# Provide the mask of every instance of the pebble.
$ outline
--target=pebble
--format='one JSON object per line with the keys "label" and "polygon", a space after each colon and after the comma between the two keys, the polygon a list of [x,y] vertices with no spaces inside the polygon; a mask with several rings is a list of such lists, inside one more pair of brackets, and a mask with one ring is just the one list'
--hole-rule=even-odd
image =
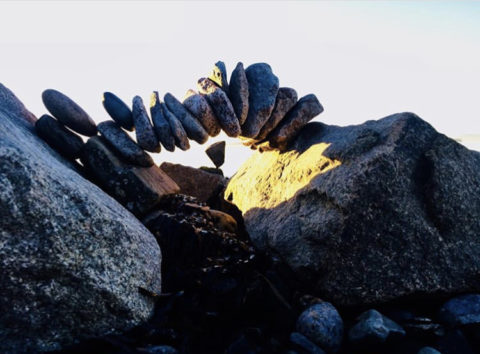
{"label": "pebble", "polygon": [[476,325],[480,324],[480,294],[466,294],[454,298],[446,302],[440,309],[438,317],[441,322],[449,326],[454,327],[469,325]]}
{"label": "pebble", "polygon": [[323,112],[323,107],[314,94],[310,94],[301,98],[289,112],[285,117],[270,134],[268,138],[272,147],[277,148],[281,150],[285,150],[288,144],[308,122],[319,114]]}
{"label": "pebble", "polygon": [[47,89],[42,94],[42,99],[44,104],[50,113],[62,123],[76,132],[86,136],[93,136],[97,134],[96,124],[92,119],[78,104],[62,93],[53,89]]}
{"label": "pebble", "polygon": [[218,142],[214,143],[208,147],[205,151],[208,156],[217,168],[218,168],[223,165],[223,164],[225,160],[225,150],[226,142],[224,141],[220,141],[222,142]]}
{"label": "pebble", "polygon": [[297,332],[293,332],[290,336],[290,341],[296,346],[300,348],[307,353],[312,354],[325,354],[325,351],[324,351],[316,345],[303,335]]}
{"label": "pebble", "polygon": [[358,321],[350,330],[348,334],[349,340],[354,343],[367,343],[371,344],[375,343],[379,344],[391,339],[400,338],[406,335],[405,330],[399,325],[390,319],[386,317],[377,311],[373,309],[363,313],[358,317]]}
{"label": "pebble", "polygon": [[268,120],[274,107],[277,94],[279,87],[279,82],[278,77],[274,75],[270,66],[265,63],[258,63],[249,66],[245,71],[248,82],[249,92],[249,108],[247,117],[245,122],[242,126],[242,134],[243,136],[252,138],[258,135],[262,127]]}
{"label": "pebble", "polygon": [[328,352],[337,352],[341,345],[343,334],[343,322],[339,314],[334,306],[327,302],[322,302],[314,305],[305,310],[299,317],[296,324],[296,330],[305,336],[323,349]]}
{"label": "pebble", "polygon": [[183,106],[181,102],[176,99],[172,94],[168,93],[164,95],[164,101],[168,108],[178,119],[181,123],[185,130],[187,134],[188,138],[194,140],[200,144],[205,143],[208,139],[208,134],[196,118]]}
{"label": "pebble", "polygon": [[169,122],[165,116],[161,107],[158,91],[154,91],[151,95],[150,110],[154,130],[159,140],[166,150],[173,152],[175,149],[175,139],[171,132],[170,126]]}
{"label": "pebble", "polygon": [[240,125],[244,124],[244,123],[247,118],[249,106],[248,99],[249,101],[249,93],[248,82],[243,65],[240,61],[231,74],[229,90],[229,96],[236,115],[239,121]]}
{"label": "pebble", "polygon": [[298,100],[298,96],[296,91],[292,88],[282,87],[278,91],[274,108],[270,117],[263,127],[261,128],[260,132],[255,139],[258,140],[263,140],[280,122],[285,116],[292,107],[296,104]]}
{"label": "pebble", "polygon": [[175,145],[184,151],[188,150],[190,147],[189,141],[186,133],[182,125],[175,115],[169,110],[165,103],[162,102],[160,105],[164,116],[169,123],[170,127],[170,130],[174,137]]}
{"label": "pebble", "polygon": [[200,93],[204,94],[208,102],[212,108],[221,127],[228,136],[233,137],[239,136],[241,132],[241,128],[238,119],[235,114],[232,104],[224,91],[218,87],[211,80],[204,78],[200,78],[197,83]]}
{"label": "pebble", "polygon": [[218,122],[212,109],[208,103],[205,97],[199,94],[192,90],[188,90],[183,101],[183,104],[200,122],[209,135],[213,137],[219,134],[221,129]]}
{"label": "pebble", "polygon": [[110,92],[104,92],[103,97],[103,105],[105,109],[112,119],[117,122],[120,126],[129,131],[134,131],[134,126],[132,112],[126,103],[122,101],[119,97],[114,94]]}
{"label": "pebble", "polygon": [[35,128],[38,135],[50,146],[66,158],[74,160],[80,156],[84,143],[81,137],[69,130],[62,124],[52,117],[48,115],[44,115],[35,122]]}
{"label": "pebble", "polygon": [[145,150],[152,152],[160,152],[160,145],[157,137],[154,131],[142,99],[140,96],[135,96],[133,99],[133,107],[132,111],[133,117],[136,133],[136,137],[138,145]]}
{"label": "pebble", "polygon": [[143,167],[148,167],[153,166],[154,162],[150,155],[137,145],[123,129],[114,121],[105,121],[98,124],[98,129],[100,133],[105,139],[123,158],[126,162]]}
{"label": "pebble", "polygon": [[225,64],[221,61],[218,61],[214,66],[212,73],[209,77],[209,79],[215,83],[228,95],[229,95],[229,86],[227,78],[227,73]]}

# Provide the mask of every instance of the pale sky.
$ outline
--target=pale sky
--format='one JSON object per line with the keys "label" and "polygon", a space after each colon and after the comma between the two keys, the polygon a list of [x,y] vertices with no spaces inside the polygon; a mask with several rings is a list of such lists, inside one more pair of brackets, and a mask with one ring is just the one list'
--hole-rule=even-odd
{"label": "pale sky", "polygon": [[[239,60],[246,66],[256,62],[268,62],[280,80],[280,85],[292,87],[301,95],[315,93],[326,109],[316,120],[338,125],[358,124],[402,111],[413,111],[441,132],[456,138],[468,135],[465,144],[480,151],[480,2],[400,1],[245,2],[81,1],[0,1],[0,81],[15,92],[31,111],[39,116],[47,112],[40,99],[43,89],[56,88],[78,102],[98,123],[109,118],[101,103],[103,91],[113,91],[130,105],[134,95],[141,95],[147,104],[152,90],[158,90],[162,96],[169,91],[181,99],[188,88],[195,88],[197,78],[208,75],[215,61],[224,60],[229,74]],[[162,150],[155,160],[181,163],[193,166],[212,165],[203,151],[211,143],[226,138],[223,134],[201,146],[192,142],[192,149],[186,152],[178,150],[172,154]],[[230,176],[249,155],[250,150],[229,139],[224,170]]]}

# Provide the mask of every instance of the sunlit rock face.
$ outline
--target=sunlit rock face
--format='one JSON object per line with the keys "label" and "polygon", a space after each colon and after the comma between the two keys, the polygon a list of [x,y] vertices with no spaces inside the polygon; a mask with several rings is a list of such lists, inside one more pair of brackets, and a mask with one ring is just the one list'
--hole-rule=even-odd
{"label": "sunlit rock face", "polygon": [[225,195],[243,211],[248,231],[256,246],[284,259],[316,294],[339,305],[355,305],[386,302],[408,296],[425,295],[444,295],[480,289],[480,153],[471,151],[436,131],[427,123],[411,113],[402,113],[356,126],[340,127],[314,123],[308,124],[284,154],[274,151],[254,154],[229,182]]}

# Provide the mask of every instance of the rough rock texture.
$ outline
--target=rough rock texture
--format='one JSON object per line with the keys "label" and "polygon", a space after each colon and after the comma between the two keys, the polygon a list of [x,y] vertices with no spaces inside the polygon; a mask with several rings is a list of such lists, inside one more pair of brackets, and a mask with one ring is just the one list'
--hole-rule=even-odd
{"label": "rough rock texture", "polygon": [[183,105],[198,119],[204,128],[211,137],[215,136],[219,134],[221,130],[220,126],[218,122],[212,109],[208,103],[205,97],[199,94],[192,90],[188,90],[183,101]]}
{"label": "rough rock texture", "polygon": [[248,100],[249,96],[248,82],[243,65],[240,61],[232,72],[230,80],[229,95],[230,99],[236,115],[241,126],[247,118],[249,106]]}
{"label": "rough rock texture", "polygon": [[104,92],[102,102],[105,109],[112,119],[122,126],[125,130],[134,131],[134,126],[132,112],[126,103],[122,101],[119,97],[114,94],[110,92]]}
{"label": "rough rock texture", "polygon": [[171,152],[175,150],[175,138],[171,131],[169,122],[166,117],[161,107],[161,103],[159,97],[158,91],[154,91],[151,95],[150,102],[150,111],[154,130],[159,140],[166,150]]}
{"label": "rough rock texture", "polygon": [[160,105],[163,114],[166,119],[169,123],[171,132],[173,136],[175,141],[175,145],[184,151],[188,150],[190,147],[190,145],[187,134],[181,123],[177,118],[168,108],[166,104],[162,102]]}
{"label": "rough rock texture", "polygon": [[195,197],[201,202],[205,202],[217,195],[226,187],[226,179],[220,175],[211,173],[195,168],[178,164],[176,164],[165,162],[160,165],[160,169],[166,173],[171,179],[173,179],[180,188],[180,193]]}
{"label": "rough rock texture", "polygon": [[221,167],[223,164],[225,160],[225,149],[226,143],[225,141],[221,141],[212,144],[205,150],[207,155],[211,160],[217,168]]}
{"label": "rough rock texture", "polygon": [[263,126],[269,118],[274,107],[277,94],[279,87],[279,80],[273,73],[271,67],[265,63],[257,63],[249,66],[245,71],[248,82],[249,90],[249,106],[248,115],[245,122],[242,126],[242,136],[253,138],[253,137],[257,136]]}
{"label": "rough rock texture", "polygon": [[0,83],[0,109],[1,109],[7,112],[17,112],[19,117],[27,122],[32,126],[34,125],[37,119],[35,115],[26,109],[23,103],[14,95],[12,91]]}
{"label": "rough rock texture", "polygon": [[480,294],[467,294],[459,296],[448,301],[441,308],[438,316],[441,321],[447,325],[453,327],[471,325],[476,325],[480,324]]}
{"label": "rough rock texture", "polygon": [[257,246],[281,257],[311,286],[316,294],[339,305],[355,305],[388,301],[405,297],[447,295],[480,289],[480,237],[480,153],[468,149],[434,130],[430,125],[412,113],[401,113],[357,126],[339,127],[315,123],[308,124],[285,153],[274,151],[254,154],[229,182],[225,196],[239,207],[244,215],[248,232]]}
{"label": "rough rock texture", "polygon": [[54,89],[47,89],[42,94],[42,99],[44,104],[50,113],[61,122],[73,130],[85,136],[93,136],[97,134],[96,125],[92,118],[75,102],[64,94]]}
{"label": "rough rock texture", "polygon": [[[1,102],[0,107],[0,201],[0,282],[1,286],[0,307],[0,349],[2,353],[34,352],[58,349],[82,338],[125,330],[145,320],[151,315],[154,303],[152,298],[141,293],[140,288],[152,293],[160,293],[160,250],[151,233],[120,204],[72,170],[67,162],[31,131],[21,103]],[[0,96],[7,94],[0,86]]]}
{"label": "rough rock texture", "polygon": [[209,79],[216,83],[228,96],[229,94],[229,86],[227,76],[227,72],[226,67],[224,62],[220,61],[218,61],[214,66],[212,73],[209,77]]}
{"label": "rough rock texture", "polygon": [[386,342],[388,340],[397,339],[405,336],[406,332],[402,327],[390,319],[386,317],[377,311],[372,309],[365,312],[360,315],[357,322],[350,330],[348,335],[349,340],[354,343],[360,343],[377,344]]}
{"label": "rough rock texture", "polygon": [[161,148],[157,137],[155,133],[151,122],[144,105],[142,98],[140,96],[136,96],[133,98],[132,111],[133,119],[135,127],[136,133],[136,139],[139,146],[144,149],[151,152],[160,152]]}

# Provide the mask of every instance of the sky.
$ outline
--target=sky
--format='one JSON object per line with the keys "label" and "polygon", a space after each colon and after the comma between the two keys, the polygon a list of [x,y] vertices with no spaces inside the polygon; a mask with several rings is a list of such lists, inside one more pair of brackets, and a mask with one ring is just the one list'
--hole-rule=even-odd
{"label": "sky", "polygon": [[[360,124],[367,120],[380,118],[399,112],[412,111],[434,126],[440,132],[461,140],[468,147],[480,150],[480,2],[443,1],[265,1],[211,1],[170,2],[165,1],[24,1],[0,1],[0,81],[14,92],[35,115],[39,116],[47,112],[41,101],[41,92],[50,87],[64,92],[86,110],[97,123],[109,119],[101,103],[104,90],[114,92],[129,104],[135,95],[140,95],[148,105],[150,93],[156,89],[162,95],[169,91],[180,99],[190,87],[195,89],[197,79],[208,75],[217,60],[225,61],[229,75],[239,60],[246,66],[256,62],[268,62],[280,80],[280,86],[294,87],[301,96],[314,92],[326,110],[314,120],[336,125]],[[252,152],[236,139],[228,139],[222,134],[201,146],[193,142],[191,151],[170,153],[163,150],[154,157],[157,162],[167,161],[194,166],[213,166],[204,153],[205,147],[216,141],[227,140],[226,162],[223,168],[227,176],[233,174]]]}

